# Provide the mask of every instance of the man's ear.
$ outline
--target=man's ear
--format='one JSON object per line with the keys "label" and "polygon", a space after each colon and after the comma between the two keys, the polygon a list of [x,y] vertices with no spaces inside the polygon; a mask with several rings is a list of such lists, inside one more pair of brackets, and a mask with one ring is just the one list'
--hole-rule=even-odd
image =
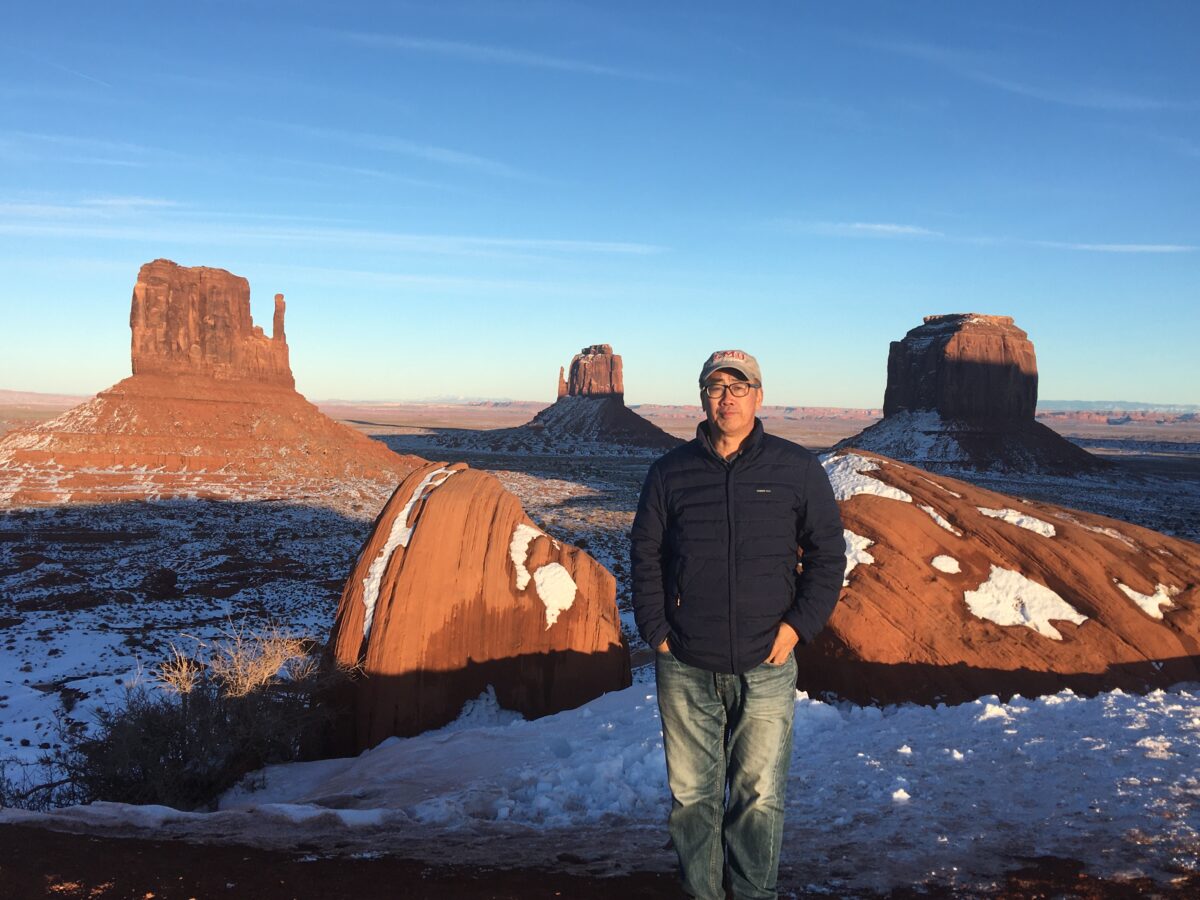
{"label": "man's ear", "polygon": [[763,389],[761,387],[756,389],[756,393],[757,397],[755,407],[755,412],[761,409],[763,405],[764,395]]}

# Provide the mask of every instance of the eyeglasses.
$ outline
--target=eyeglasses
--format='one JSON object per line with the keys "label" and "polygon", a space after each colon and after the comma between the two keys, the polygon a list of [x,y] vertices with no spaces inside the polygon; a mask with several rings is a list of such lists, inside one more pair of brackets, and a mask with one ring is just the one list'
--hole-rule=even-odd
{"label": "eyeglasses", "polygon": [[726,389],[734,398],[741,398],[747,396],[751,389],[760,386],[755,383],[740,381],[725,383],[709,383],[702,386],[702,390],[710,399],[717,399],[723,396]]}

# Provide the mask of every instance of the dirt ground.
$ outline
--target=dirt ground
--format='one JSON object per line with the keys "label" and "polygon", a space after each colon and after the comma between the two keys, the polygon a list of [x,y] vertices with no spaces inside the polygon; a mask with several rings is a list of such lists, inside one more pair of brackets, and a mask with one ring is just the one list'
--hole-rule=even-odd
{"label": "dirt ground", "polygon": [[[248,897],[263,900],[290,898],[351,898],[369,900],[376,898],[495,900],[538,900],[542,898],[622,898],[684,898],[673,877],[655,873],[592,877],[521,868],[434,867],[417,860],[383,856],[371,858],[315,857],[301,848],[289,853],[229,845],[204,845],[181,842],[107,838],[58,832],[18,825],[0,826],[0,900],[30,900],[34,898],[130,898],[160,900]],[[917,885],[892,891],[891,900],[984,897],[1011,900],[1043,898],[1193,898],[1200,895],[1200,875],[1167,887],[1145,882],[1110,882],[1083,875],[1079,864],[1071,860],[1044,858],[1029,861],[989,891],[960,892]],[[829,892],[785,893],[781,897],[829,898]]]}

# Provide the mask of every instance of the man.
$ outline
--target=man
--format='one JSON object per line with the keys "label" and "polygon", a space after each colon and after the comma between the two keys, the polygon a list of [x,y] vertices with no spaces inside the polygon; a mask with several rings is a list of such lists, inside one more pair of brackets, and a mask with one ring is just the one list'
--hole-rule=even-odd
{"label": "man", "polygon": [[827,477],[818,460],[801,446],[765,433],[756,413],[764,403],[760,367],[753,356],[735,350],[712,353],[699,374],[705,418],[694,440],[656,460],[646,477],[631,533],[634,610],[641,637],[656,650],[656,681],[672,805],[668,827],[678,856],[685,892],[701,900],[725,897],[725,882],[737,898],[774,898],[781,846],[786,783],[791,754],[796,678],[795,645],[815,640],[835,606],[844,575],[844,542],[840,515]]}

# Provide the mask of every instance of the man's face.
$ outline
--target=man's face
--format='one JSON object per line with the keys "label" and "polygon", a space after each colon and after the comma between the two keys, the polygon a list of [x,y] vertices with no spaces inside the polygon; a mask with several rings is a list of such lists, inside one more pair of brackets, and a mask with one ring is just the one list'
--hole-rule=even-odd
{"label": "man's face", "polygon": [[[727,436],[741,436],[747,434],[753,429],[755,413],[761,408],[763,401],[763,393],[761,388],[752,388],[744,397],[736,397],[726,388],[719,397],[709,397],[705,390],[701,390],[702,405],[709,425],[716,433]],[[719,369],[705,380],[705,385],[725,385],[747,381],[740,373],[729,369]]]}

